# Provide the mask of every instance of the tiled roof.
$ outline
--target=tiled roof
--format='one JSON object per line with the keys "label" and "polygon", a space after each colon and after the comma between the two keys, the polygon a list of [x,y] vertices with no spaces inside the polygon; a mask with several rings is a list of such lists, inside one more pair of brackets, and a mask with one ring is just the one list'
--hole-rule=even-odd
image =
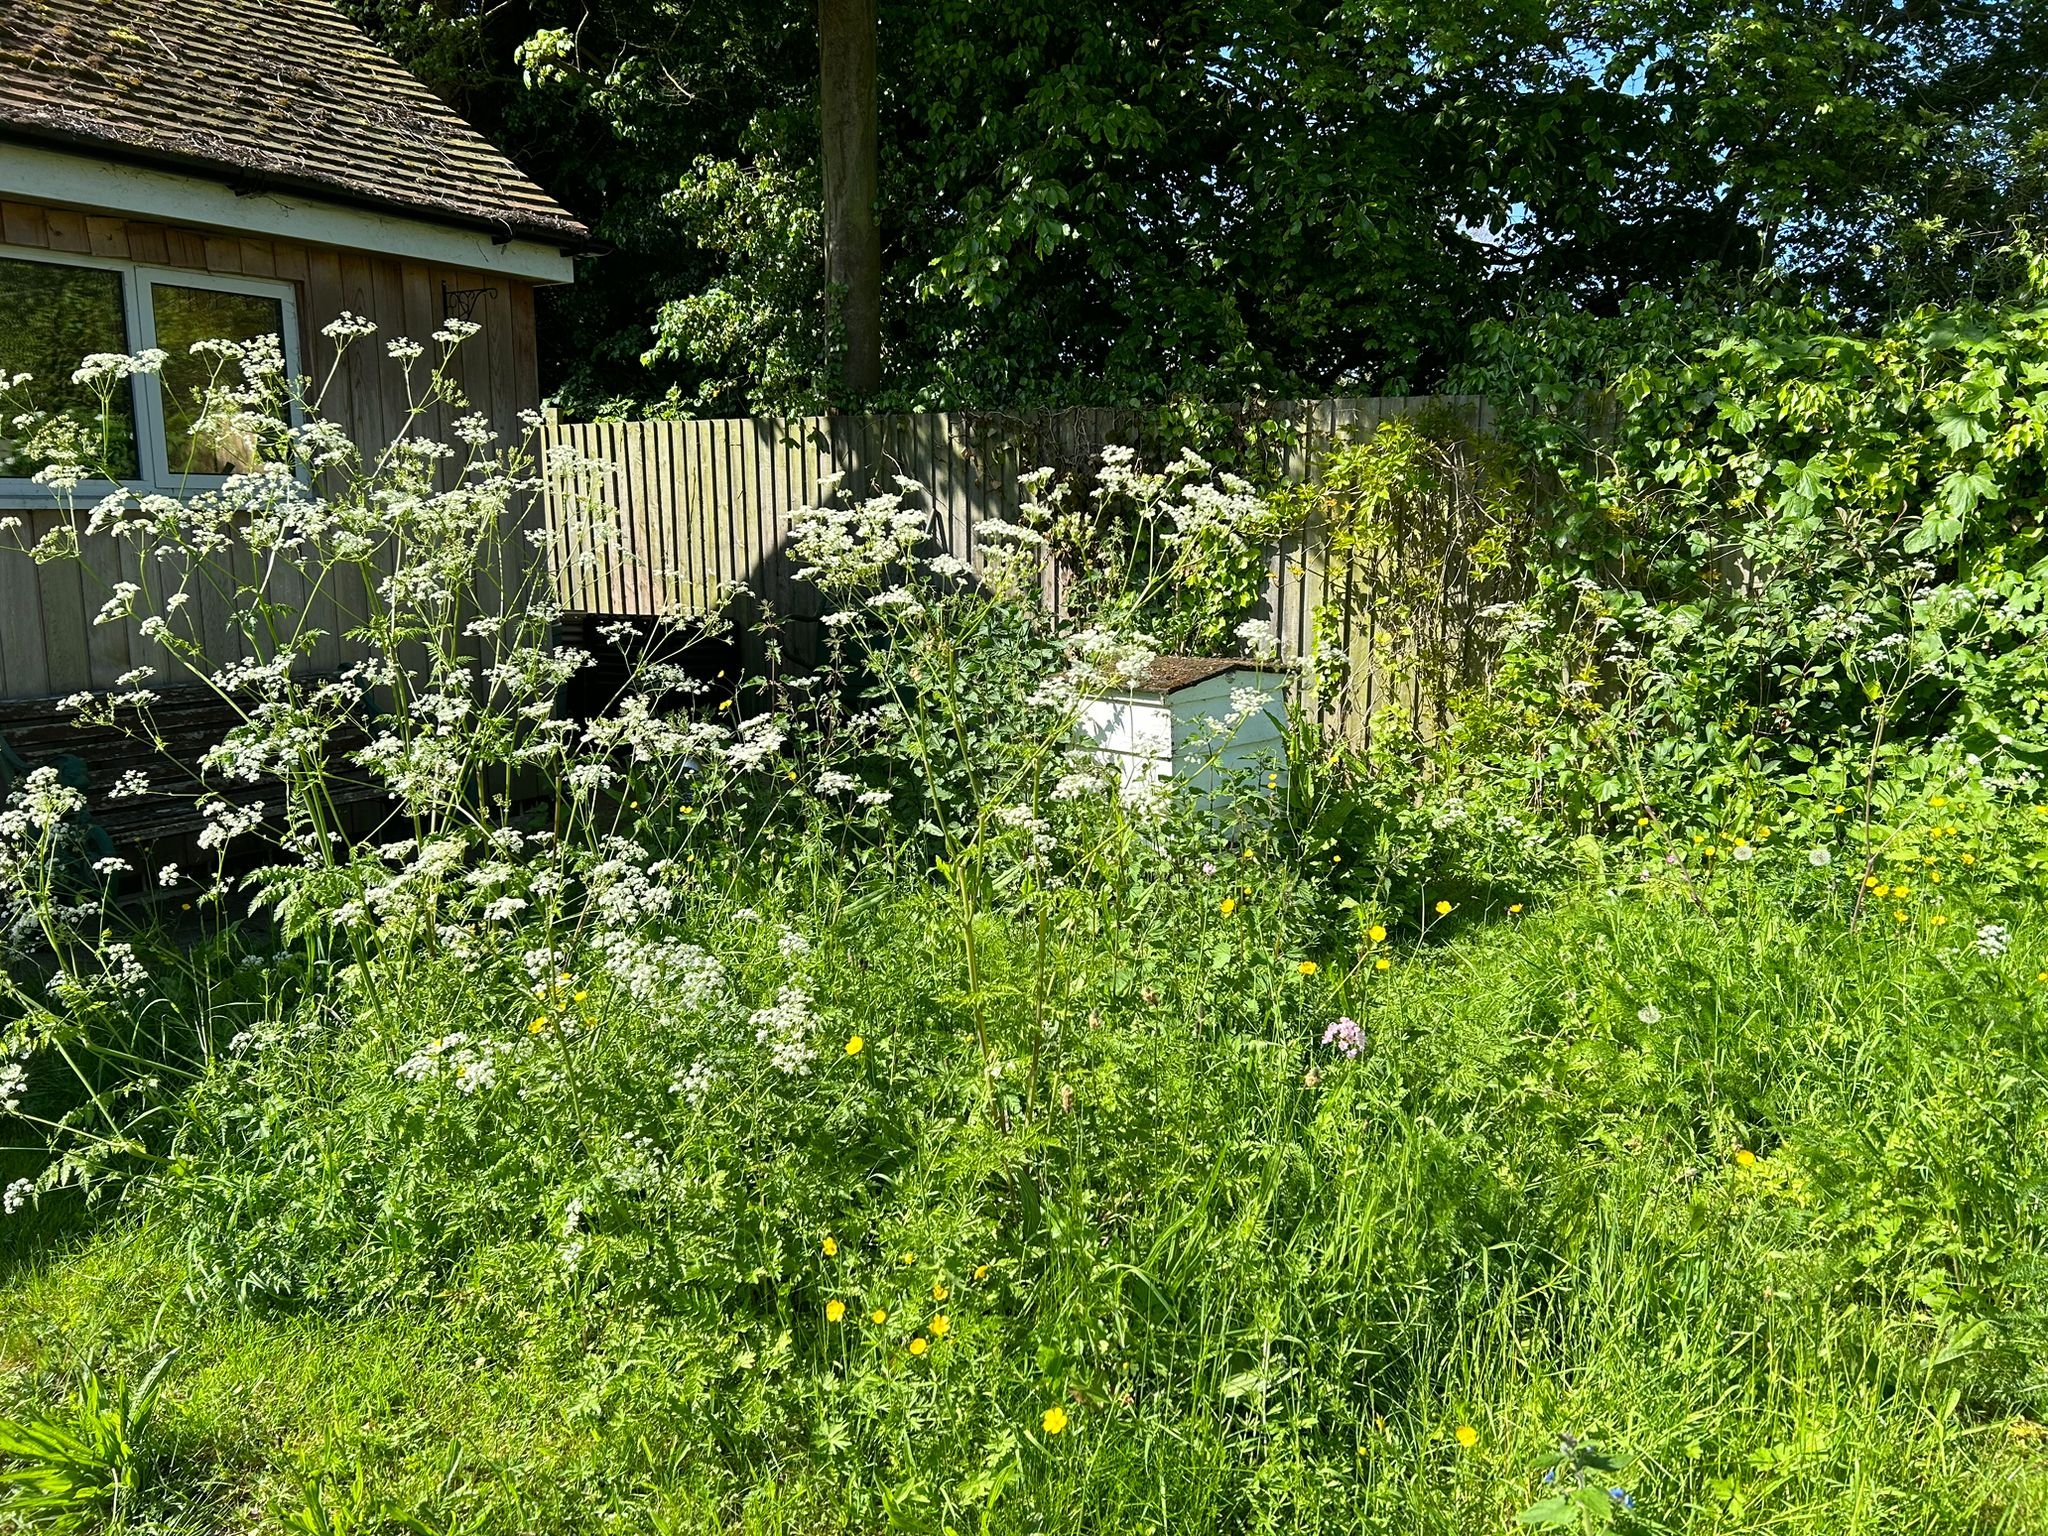
{"label": "tiled roof", "polygon": [[240,186],[296,190],[559,244],[580,243],[588,231],[326,0],[0,0],[0,132],[113,151],[129,157],[199,170]]}

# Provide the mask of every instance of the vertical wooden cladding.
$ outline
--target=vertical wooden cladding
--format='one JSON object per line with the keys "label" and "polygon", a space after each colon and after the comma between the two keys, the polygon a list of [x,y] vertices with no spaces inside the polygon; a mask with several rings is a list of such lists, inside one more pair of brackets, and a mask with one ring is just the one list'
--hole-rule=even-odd
{"label": "vertical wooden cladding", "polygon": [[[523,430],[519,413],[539,405],[532,283],[377,253],[341,250],[279,239],[202,231],[42,205],[0,200],[0,255],[52,252],[288,282],[296,289],[301,368],[316,381],[329,380],[321,409],[369,452],[380,448],[408,424],[410,408],[404,371],[385,351],[385,342],[403,335],[425,343],[445,318],[444,294],[464,294],[483,330],[458,352],[456,374],[476,410],[509,442]],[[129,626],[91,623],[115,580],[135,579],[133,551],[110,540],[88,540],[84,560],[37,567],[20,555],[0,552],[0,698],[105,688],[131,667],[165,660]],[[314,625],[325,632],[314,661],[321,668],[339,665],[345,652],[341,637],[362,603],[324,584],[316,594],[292,576],[276,596],[308,603]],[[335,344],[321,329],[346,309],[378,325],[378,333],[354,344],[337,371]],[[201,597],[198,621],[224,650],[229,644],[226,612]],[[23,533],[47,531],[55,511],[0,511],[24,517]],[[516,557],[530,549],[521,529],[512,530],[507,549]],[[449,423],[436,418],[416,424],[421,432],[443,433]],[[524,565],[508,563],[503,581],[524,579]],[[530,525],[540,514],[529,508],[520,514]]]}
{"label": "vertical wooden cladding", "polygon": [[[590,571],[563,561],[558,594],[565,607],[586,612],[682,617],[706,614],[730,582],[745,582],[758,602],[787,622],[785,639],[799,659],[815,655],[820,610],[816,592],[795,578],[787,542],[790,514],[835,493],[860,498],[896,489],[898,477],[915,483],[911,502],[929,510],[934,548],[972,560],[976,525],[991,517],[1014,520],[1021,506],[1020,473],[1039,463],[1076,468],[1098,459],[1105,444],[1127,443],[1154,457],[1159,444],[1141,440],[1143,423],[1114,410],[1075,409],[1015,419],[941,414],[646,422],[623,426],[560,425],[550,429],[550,440],[603,460],[604,509],[586,518],[558,488],[549,508],[562,549],[595,561]],[[1334,550],[1325,528],[1310,526],[1276,544],[1269,556],[1265,609],[1287,658],[1312,654],[1322,639],[1341,648],[1349,662],[1350,685],[1342,698],[1316,701],[1327,717],[1360,734],[1375,711],[1396,706],[1421,730],[1433,725],[1413,670],[1401,666],[1400,638],[1382,632],[1369,599],[1401,555]],[[1284,405],[1267,412],[1285,428],[1257,472],[1298,482],[1318,479],[1335,447],[1373,433],[1381,421],[1441,403],[1485,416],[1481,402],[1343,397]],[[1046,598],[1057,612],[1067,599],[1060,570],[1048,570]],[[731,615],[745,626],[755,615],[744,605]]]}

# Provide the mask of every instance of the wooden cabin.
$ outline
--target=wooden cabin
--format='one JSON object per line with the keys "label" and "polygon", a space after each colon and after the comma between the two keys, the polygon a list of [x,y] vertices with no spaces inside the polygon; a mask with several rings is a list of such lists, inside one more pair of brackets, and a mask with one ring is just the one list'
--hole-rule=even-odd
{"label": "wooden cabin", "polygon": [[[516,432],[519,411],[539,406],[533,296],[540,285],[569,282],[586,229],[325,0],[0,0],[0,376],[32,373],[39,407],[56,406],[81,356],[161,347],[172,355],[163,379],[136,379],[117,441],[134,488],[172,492],[219,481],[180,426],[179,362],[194,339],[279,334],[295,370],[322,376],[333,356],[320,328],[345,310],[377,323],[379,338],[350,352],[337,417],[361,444],[385,443],[402,418],[402,375],[384,356],[383,338],[426,338],[449,316],[485,327],[459,354],[465,390],[503,432]],[[70,563],[42,566],[0,551],[0,702],[110,688],[131,665],[124,638],[90,622],[99,605]],[[52,496],[0,418],[0,514],[51,520]]]}

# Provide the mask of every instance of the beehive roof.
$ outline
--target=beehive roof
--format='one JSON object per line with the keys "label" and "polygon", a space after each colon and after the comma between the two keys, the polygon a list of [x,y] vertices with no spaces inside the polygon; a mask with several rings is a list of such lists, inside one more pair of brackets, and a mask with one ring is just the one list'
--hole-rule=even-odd
{"label": "beehive roof", "polygon": [[1134,687],[1136,691],[1169,694],[1234,671],[1271,671],[1257,663],[1239,658],[1161,656],[1155,658],[1145,675]]}

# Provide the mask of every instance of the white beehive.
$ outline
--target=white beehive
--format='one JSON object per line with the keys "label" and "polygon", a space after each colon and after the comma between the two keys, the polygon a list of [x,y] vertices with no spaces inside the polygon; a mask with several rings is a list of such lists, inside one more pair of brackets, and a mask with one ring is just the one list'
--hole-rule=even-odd
{"label": "white beehive", "polygon": [[1206,796],[1230,777],[1261,789],[1286,783],[1284,674],[1233,658],[1159,657],[1139,683],[1113,692],[1085,706],[1078,730],[1118,771],[1126,798],[1142,798],[1173,779]]}

